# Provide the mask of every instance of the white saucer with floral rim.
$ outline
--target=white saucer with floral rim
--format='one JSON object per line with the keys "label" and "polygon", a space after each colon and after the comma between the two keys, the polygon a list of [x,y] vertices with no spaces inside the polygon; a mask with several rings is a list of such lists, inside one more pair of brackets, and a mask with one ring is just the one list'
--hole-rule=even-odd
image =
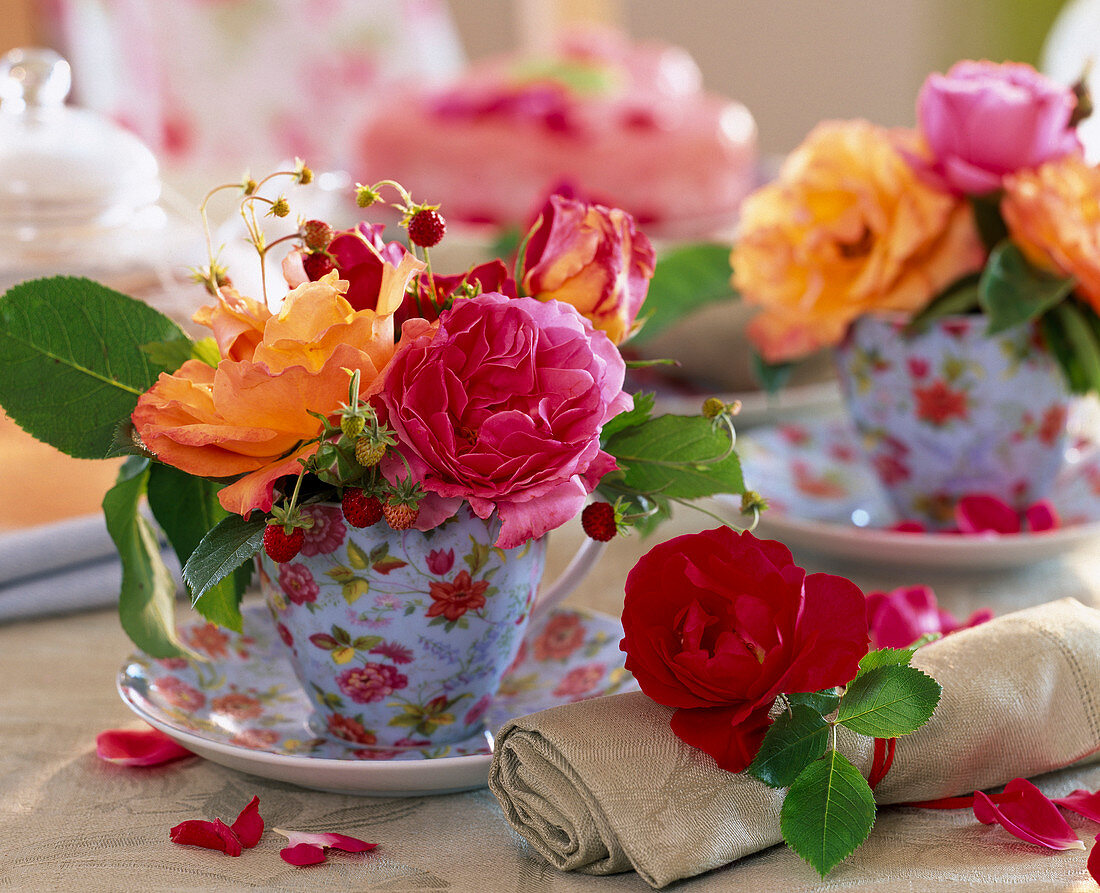
{"label": "white saucer with floral rim", "polygon": [[416,796],[474,789],[485,785],[491,756],[492,734],[508,719],[571,701],[635,689],[637,685],[623,667],[625,656],[617,647],[623,631],[618,619],[591,611],[555,609],[529,630],[515,662],[505,675],[501,690],[485,712],[486,733],[455,745],[430,748],[385,749],[372,747],[362,727],[349,723],[346,742],[317,738],[308,725],[310,708],[265,606],[246,606],[242,635],[200,621],[186,626],[179,632],[186,645],[209,658],[208,663],[182,659],[156,660],[138,651],[121,668],[117,685],[122,699],[136,714],[200,756],[236,770],[313,789],[361,795]]}
{"label": "white saucer with floral rim", "polygon": [[[900,521],[861,450],[854,430],[844,417],[756,428],[737,439],[746,484],[759,492],[771,505],[761,516],[758,535],[781,540],[788,545],[836,557],[892,565],[950,568],[990,569],[1020,566],[1062,554],[1100,536],[1100,445],[1094,437],[1077,437],[1067,451],[1066,463],[1049,498],[1062,520],[1058,529],[1039,533],[965,535],[948,533],[911,533],[891,529]],[[740,507],[739,499],[719,497],[736,514]]]}

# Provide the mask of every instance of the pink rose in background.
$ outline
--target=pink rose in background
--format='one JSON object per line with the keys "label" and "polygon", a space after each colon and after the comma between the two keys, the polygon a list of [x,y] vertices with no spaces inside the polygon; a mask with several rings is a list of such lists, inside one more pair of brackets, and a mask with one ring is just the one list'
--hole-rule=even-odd
{"label": "pink rose in background", "polygon": [[[344,296],[355,310],[376,309],[386,267],[385,263],[398,267],[407,251],[400,242],[386,242],[383,237],[384,225],[362,222],[354,228],[336,233],[327,249],[335,264],[340,279],[349,282],[349,287]],[[290,288],[295,288],[307,281],[321,279],[321,272],[311,278],[303,264],[304,254],[297,248],[289,254],[283,263],[283,273]]]}
{"label": "pink rose in background", "polygon": [[1021,169],[1034,168],[1046,161],[1081,151],[1079,139],[1068,123],[1077,103],[1071,89],[1059,84],[1025,64],[982,61],[960,61],[945,74],[929,75],[919,94],[917,108],[919,128],[932,158],[910,158],[923,177],[939,186],[957,194],[984,194],[1000,189],[1003,176]]}
{"label": "pink rose in background", "polygon": [[[458,301],[436,324],[409,321],[377,398],[413,475],[426,492],[416,524],[419,529],[430,529],[455,513],[463,499],[480,518],[498,511],[503,526],[495,545],[506,549],[540,536],[575,516],[602,476],[615,467],[613,458],[599,448],[600,429],[609,419],[632,406],[632,398],[622,390],[626,364],[611,341],[567,305],[491,293]],[[407,476],[401,456],[387,455],[382,470],[390,481]]]}
{"label": "pink rose in background", "polygon": [[530,231],[524,255],[521,281],[526,292],[543,301],[554,299],[573,305],[617,345],[628,337],[645,298],[655,267],[655,253],[647,237],[636,230],[634,218],[623,210],[552,195]]}
{"label": "pink rose in background", "polygon": [[977,610],[964,622],[959,621],[953,614],[939,607],[934,591],[927,586],[900,587],[888,593],[872,592],[867,595],[867,617],[873,649],[884,648],[906,648],[922,636],[931,633],[947,634],[960,629],[972,627],[991,620],[994,613],[988,609]]}

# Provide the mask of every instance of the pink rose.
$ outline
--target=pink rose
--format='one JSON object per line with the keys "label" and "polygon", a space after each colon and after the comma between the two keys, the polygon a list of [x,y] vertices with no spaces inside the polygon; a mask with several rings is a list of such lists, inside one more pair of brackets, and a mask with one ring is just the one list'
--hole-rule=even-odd
{"label": "pink rose", "polygon": [[[616,467],[612,457],[600,449],[599,431],[610,418],[632,406],[632,398],[621,390],[626,366],[614,345],[568,305],[491,293],[456,302],[433,326],[417,320],[405,324],[402,341],[386,373],[378,399],[389,425],[395,430],[401,453],[428,496],[422,503],[416,526],[428,530],[454,514],[464,499],[481,519],[497,511],[503,524],[496,545],[507,549],[539,536],[576,515],[602,476]],[[407,475],[401,456],[387,456],[382,469],[390,481]]]}
{"label": "pink rose", "polygon": [[948,634],[959,629],[972,627],[990,620],[994,614],[988,609],[976,611],[964,622],[960,621],[949,612],[939,607],[934,591],[926,586],[914,586],[896,589],[888,593],[872,592],[867,595],[867,615],[871,638],[872,648],[906,648],[922,636],[929,633]]}
{"label": "pink rose", "polygon": [[1026,64],[962,61],[953,66],[946,75],[934,74],[928,77],[919,93],[917,110],[920,129],[932,156],[930,160],[912,159],[923,176],[940,187],[958,194],[985,194],[999,189],[1004,175],[1039,166],[1043,162],[1081,151],[1081,145],[1069,122],[1077,103],[1071,89],[1058,84]]}
{"label": "pink rose", "polygon": [[647,237],[636,230],[634,218],[624,211],[553,195],[528,234],[521,279],[525,291],[542,301],[554,299],[571,304],[618,345],[628,337],[645,298],[655,267],[655,253]]}

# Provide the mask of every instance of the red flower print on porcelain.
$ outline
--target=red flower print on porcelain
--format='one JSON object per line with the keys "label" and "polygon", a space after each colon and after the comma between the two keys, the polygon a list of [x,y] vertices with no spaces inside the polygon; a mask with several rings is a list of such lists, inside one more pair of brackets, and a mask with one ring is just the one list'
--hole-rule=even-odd
{"label": "red flower print on porcelain", "polygon": [[[891,319],[866,317],[857,320],[836,352],[843,395],[868,459],[900,517],[919,521],[934,530],[951,525],[956,501],[968,493],[988,493],[1017,510],[1046,497],[1064,461],[1069,395],[1061,372],[1031,325],[1023,325],[994,336],[986,335],[986,324],[972,317],[942,317],[916,333],[899,330]],[[884,356],[898,360],[887,365],[877,361]]]}
{"label": "red flower print on porcelain", "polygon": [[548,621],[542,632],[533,642],[534,655],[538,661],[553,660],[565,661],[584,643],[584,629],[577,615],[559,615]]}
{"label": "red flower print on porcelain", "polygon": [[481,733],[484,711],[473,709],[496,693],[505,669],[513,662],[524,634],[530,606],[542,574],[546,542],[538,540],[510,549],[495,548],[501,523],[495,516],[482,520],[464,505],[454,518],[429,531],[395,531],[382,524],[355,530],[330,517],[327,506],[311,506],[312,515],[332,521],[311,555],[304,551],[290,563],[277,565],[261,554],[261,584],[282,639],[299,643],[290,660],[314,708],[311,727],[315,735],[346,740],[349,716],[380,749],[400,748],[398,741],[418,740],[426,747],[454,744]]}
{"label": "red flower print on porcelain", "polygon": [[239,720],[254,719],[263,714],[264,710],[262,703],[254,697],[243,693],[232,692],[210,700],[210,711]]}
{"label": "red flower print on porcelain", "polygon": [[308,556],[328,554],[335,552],[345,540],[347,533],[340,507],[325,505],[314,505],[304,508],[302,514],[313,518],[313,525],[305,531],[301,554]]}

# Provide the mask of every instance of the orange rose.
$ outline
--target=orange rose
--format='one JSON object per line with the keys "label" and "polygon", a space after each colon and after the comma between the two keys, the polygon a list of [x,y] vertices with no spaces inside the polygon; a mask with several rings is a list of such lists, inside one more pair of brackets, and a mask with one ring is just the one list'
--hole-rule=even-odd
{"label": "orange rose", "polygon": [[343,296],[347,283],[337,279],[335,273],[289,292],[278,315],[264,315],[261,305],[230,292],[219,296],[218,306],[202,309],[196,318],[212,327],[224,357],[216,369],[196,360],[188,361],[172,375],[162,374],[155,385],[141,397],[131,418],[144,444],[161,460],[191,474],[214,478],[242,477],[220,492],[220,502],[227,510],[246,515],[252,510],[270,511],[276,479],[300,471],[298,460],[315,453],[318,443],[302,444],[319,436],[322,423],[308,412],[334,413],[348,395],[348,368],[361,372],[361,396],[367,396],[394,352],[393,313],[401,303],[407,283],[421,265],[410,254],[399,266],[387,270],[378,310],[355,311]]}
{"label": "orange rose", "polygon": [[1012,239],[1033,264],[1048,271],[1077,279],[1076,291],[1100,313],[1100,169],[1090,166],[1077,154],[1044,164],[1036,169],[1019,172],[1005,179],[1005,193],[1001,208]]}
{"label": "orange rose", "polygon": [[851,322],[864,313],[895,311],[916,313],[949,283],[982,267],[984,253],[967,204],[921,183],[894,146],[888,132],[862,120],[819,124],[782,166],[778,180],[757,190],[743,202],[738,238],[732,254],[733,282],[747,303],[763,308],[749,326],[749,336],[768,362],[786,362],[841,340]]}

